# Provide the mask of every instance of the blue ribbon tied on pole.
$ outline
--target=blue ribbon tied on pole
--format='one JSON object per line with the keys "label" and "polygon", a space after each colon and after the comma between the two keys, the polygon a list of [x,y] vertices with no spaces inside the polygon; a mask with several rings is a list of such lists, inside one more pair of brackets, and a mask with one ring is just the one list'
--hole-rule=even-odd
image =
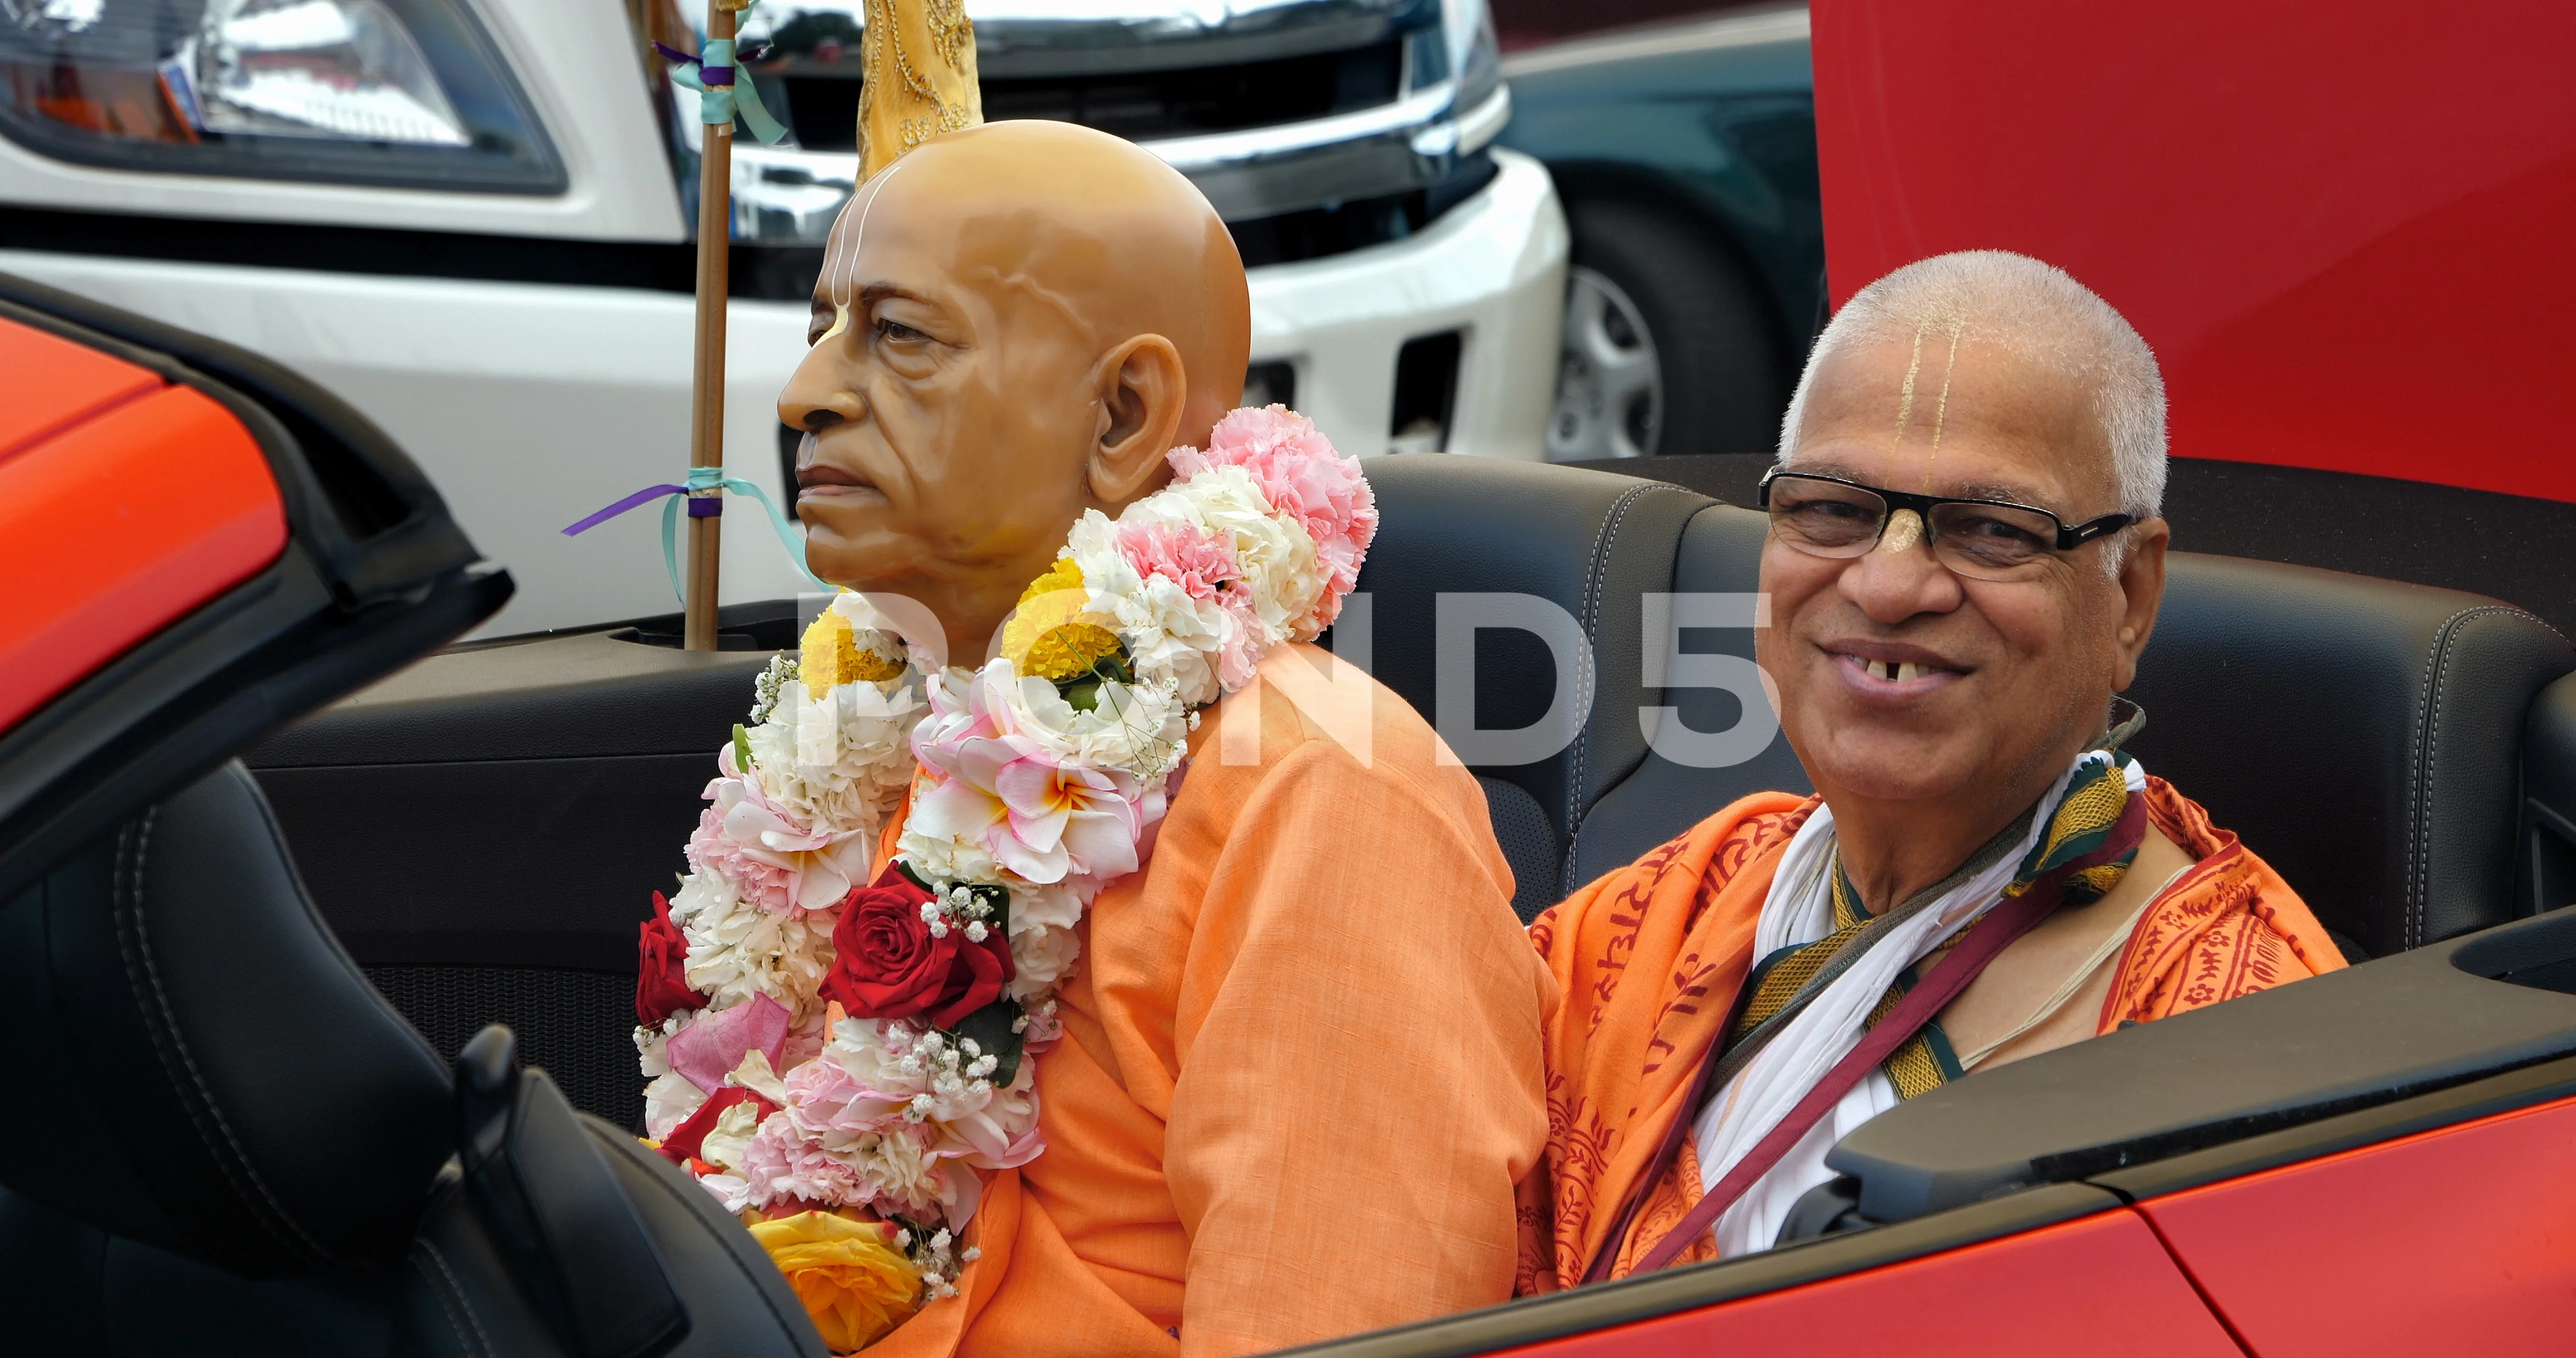
{"label": "blue ribbon tied on pole", "polygon": [[665,499],[661,533],[666,568],[675,597],[686,603],[677,571],[676,527],[680,506],[685,501],[691,518],[720,516],[723,511],[723,493],[747,494],[758,500],[767,513],[774,531],[799,571],[823,593],[834,589],[806,568],[801,548],[781,511],[757,483],[726,476],[722,467],[691,467],[685,483],[650,486],[629,495],[561,530],[565,536],[573,536],[657,499]]}
{"label": "blue ribbon tied on pole", "polygon": [[700,121],[709,126],[728,125],[737,119],[763,144],[775,145],[784,139],[788,131],[770,114],[749,71],[737,65],[736,44],[733,40],[710,40],[703,43],[701,53],[693,56],[656,41],[652,44],[659,53],[679,67],[670,74],[675,82],[700,94]]}

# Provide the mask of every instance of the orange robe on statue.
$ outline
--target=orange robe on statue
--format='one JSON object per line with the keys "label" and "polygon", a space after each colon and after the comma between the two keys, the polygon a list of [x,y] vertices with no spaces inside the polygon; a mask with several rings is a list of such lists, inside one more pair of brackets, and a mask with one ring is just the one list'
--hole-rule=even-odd
{"label": "orange robe on statue", "polygon": [[[1263,682],[1226,698],[1191,737],[1191,760],[1143,870],[1108,887],[1087,912],[1080,969],[1059,995],[1066,1036],[1037,1060],[1045,1152],[1025,1168],[993,1173],[964,1239],[983,1253],[961,1273],[958,1297],[934,1302],[867,1351],[872,1355],[1215,1355],[1264,1351],[1501,1302],[1511,1295],[1516,1262],[1515,1185],[1535,1169],[1547,1131],[1539,1034],[1555,992],[1510,908],[1511,874],[1492,837],[1480,788],[1464,767],[1435,760],[1439,738],[1402,699],[1372,682],[1325,686],[1320,650],[1284,646],[1262,663]],[[1258,763],[1225,763],[1218,734],[1247,702],[1259,704]],[[1334,735],[1369,728],[1367,767]],[[1312,685],[1277,681],[1289,664],[1319,676]]]}
{"label": "orange robe on statue", "polygon": [[[1780,858],[1818,801],[1769,792],[1744,798],[1627,867],[1606,874],[1542,916],[1528,932],[1566,997],[1548,1025],[1548,1145],[1543,1170],[1522,1184],[1519,1295],[1574,1287],[1614,1226],[1615,1218],[1674,1120],[1696,1112],[1682,1105],[1751,965],[1756,924]],[[2095,1032],[2158,1019],[2345,966],[2342,955],[2297,895],[2271,868],[2162,780],[2149,776],[2145,795],[2152,824],[2198,861],[2149,905],[2121,954]],[[1702,1197],[1701,1172],[1687,1136],[1675,1160],[1657,1176],[1613,1272],[1624,1277]],[[1714,1240],[1704,1238],[1679,1254],[1676,1265],[1715,1258]]]}

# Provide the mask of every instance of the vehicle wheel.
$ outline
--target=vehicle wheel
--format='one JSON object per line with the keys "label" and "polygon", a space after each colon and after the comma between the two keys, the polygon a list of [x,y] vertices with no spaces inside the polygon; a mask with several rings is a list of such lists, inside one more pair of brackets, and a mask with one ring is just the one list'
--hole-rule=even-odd
{"label": "vehicle wheel", "polygon": [[1752,283],[1697,229],[1625,202],[1578,201],[1569,205],[1572,241],[1559,390],[1548,433],[1548,456],[1554,461],[1767,450],[1775,445],[1788,391],[1785,366]]}

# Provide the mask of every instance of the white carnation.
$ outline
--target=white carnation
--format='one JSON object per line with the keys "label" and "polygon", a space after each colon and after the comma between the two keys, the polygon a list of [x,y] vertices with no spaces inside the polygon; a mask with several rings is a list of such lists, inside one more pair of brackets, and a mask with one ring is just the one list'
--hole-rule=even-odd
{"label": "white carnation", "polygon": [[915,820],[908,820],[897,842],[897,854],[923,878],[934,883],[965,882],[989,883],[1003,880],[1004,874],[990,853],[980,844],[949,836],[934,836],[922,831]]}
{"label": "white carnation", "polygon": [[1026,1000],[1051,989],[1071,973],[1080,956],[1080,937],[1072,928],[1045,926],[1024,933],[1015,928],[1009,940],[1016,974],[1006,990],[1013,999]]}
{"label": "white carnation", "polygon": [[683,1009],[674,1011],[657,1027],[637,1026],[633,1032],[633,1040],[639,1052],[640,1073],[649,1080],[669,1072],[666,1048],[669,1038],[687,1024],[697,1011]]}
{"label": "white carnation", "polygon": [[1012,890],[1009,911],[1009,934],[1015,938],[1024,933],[1047,928],[1070,930],[1079,920],[1089,900],[1071,884],[1059,882],[1050,884],[1016,884]]}
{"label": "white carnation", "polygon": [[1289,635],[1296,622],[1314,607],[1325,586],[1325,575],[1317,559],[1315,544],[1302,528],[1276,515],[1249,473],[1239,466],[1212,467],[1157,494],[1175,496],[1187,503],[1194,521],[1231,536],[1238,563],[1252,592],[1255,611],[1268,634],[1258,640],[1264,649]]}
{"label": "white carnation", "polygon": [[715,1124],[703,1138],[697,1158],[722,1170],[737,1171],[742,1167],[743,1156],[762,1117],[759,1105],[747,1100],[731,1105],[718,1114]]}
{"label": "white carnation", "polygon": [[689,948],[685,979],[690,988],[708,997],[712,1007],[723,1008],[761,994],[783,1002],[799,1020],[819,1003],[814,993],[831,963],[830,917],[823,912],[771,912],[737,899],[696,912],[682,927]]}
{"label": "white carnation", "polygon": [[912,763],[905,736],[926,706],[912,684],[857,681],[838,686],[821,699],[812,698],[800,683],[785,687],[769,720],[745,731],[762,793],[769,801],[806,824],[824,832],[872,838],[909,781]]}
{"label": "white carnation", "polygon": [[647,1084],[644,1093],[646,1130],[656,1141],[665,1138],[703,1104],[708,1096],[679,1074],[667,1071]]}

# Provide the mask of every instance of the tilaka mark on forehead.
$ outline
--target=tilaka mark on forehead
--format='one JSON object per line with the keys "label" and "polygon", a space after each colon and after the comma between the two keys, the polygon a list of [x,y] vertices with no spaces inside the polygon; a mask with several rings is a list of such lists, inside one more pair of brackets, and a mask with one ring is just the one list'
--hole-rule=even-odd
{"label": "tilaka mark on forehead", "polygon": [[1964,322],[1954,320],[1949,329],[1948,336],[1949,341],[1941,387],[1937,397],[1935,425],[1926,467],[1923,490],[1927,494],[1933,492],[1938,453],[1946,420],[1947,401],[1955,369],[1955,361]]}
{"label": "tilaka mark on forehead", "polygon": [[904,167],[899,161],[884,170],[863,187],[867,193],[865,204],[859,204],[857,195],[842,209],[841,220],[847,221],[851,206],[860,207],[858,220],[844,241],[836,223],[832,248],[828,251],[823,276],[836,313],[832,326],[816,340],[817,345],[836,337],[848,330],[854,300],[854,276],[867,219],[887,180]]}
{"label": "tilaka mark on forehead", "polygon": [[[1946,327],[1948,343],[1941,385],[1937,394],[1935,422],[1925,473],[1923,490],[1928,493],[1933,490],[1939,448],[1946,421],[1947,400],[1955,371],[1956,356],[1965,325],[1965,318],[1953,318]],[[1936,323],[1927,317],[1919,322],[1912,338],[1908,368],[1900,388],[1900,399],[1894,434],[1890,447],[1891,458],[1901,449],[1910,424],[1925,339]]]}

